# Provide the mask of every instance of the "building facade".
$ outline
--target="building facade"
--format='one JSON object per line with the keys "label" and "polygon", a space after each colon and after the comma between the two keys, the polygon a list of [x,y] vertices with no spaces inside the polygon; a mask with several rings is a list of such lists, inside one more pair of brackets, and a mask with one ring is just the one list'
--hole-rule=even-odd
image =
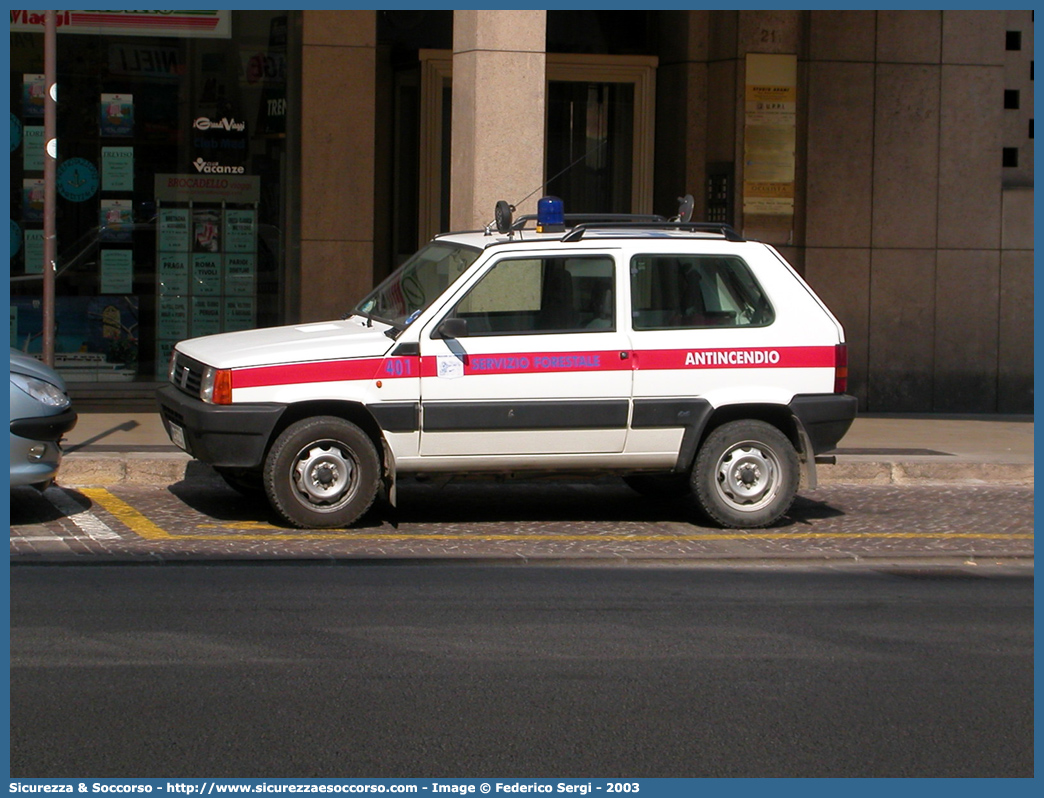
{"label": "building facade", "polygon": [[[777,246],[835,311],[847,330],[852,388],[865,412],[1030,413],[1033,407],[1033,20],[1031,11],[351,11],[156,12],[153,19],[86,18],[99,12],[66,12],[58,37],[58,360],[81,395],[121,397],[152,390],[174,340],[208,332],[337,317],[424,241],[439,230],[483,227],[501,198],[529,213],[546,193],[561,196],[568,211],[676,213],[680,196],[693,195],[694,218],[721,221]],[[33,11],[12,13],[12,344],[33,351],[39,344],[41,132],[39,119],[43,37]]]}

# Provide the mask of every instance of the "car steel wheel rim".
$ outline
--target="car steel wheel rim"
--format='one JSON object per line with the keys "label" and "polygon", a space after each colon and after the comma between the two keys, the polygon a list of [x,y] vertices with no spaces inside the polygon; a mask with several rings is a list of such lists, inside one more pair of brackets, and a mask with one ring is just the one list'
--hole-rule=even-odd
{"label": "car steel wheel rim", "polygon": [[356,470],[354,458],[335,441],[325,440],[312,443],[300,451],[293,468],[292,478],[297,491],[312,505],[325,511],[335,510],[344,505],[352,495]]}
{"label": "car steel wheel rim", "polygon": [[721,498],[736,510],[747,512],[757,511],[772,501],[779,489],[781,468],[779,461],[773,452],[757,441],[744,441],[728,448],[719,459],[715,471],[715,484]]}

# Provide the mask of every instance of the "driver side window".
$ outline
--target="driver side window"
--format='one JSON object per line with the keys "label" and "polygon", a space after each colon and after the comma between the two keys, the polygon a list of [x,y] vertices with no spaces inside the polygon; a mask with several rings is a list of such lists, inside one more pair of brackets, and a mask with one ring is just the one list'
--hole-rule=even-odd
{"label": "driver side window", "polygon": [[615,294],[614,263],[611,257],[609,257],[505,259],[494,265],[458,304],[451,315],[467,322],[467,336],[581,332],[615,329]]}

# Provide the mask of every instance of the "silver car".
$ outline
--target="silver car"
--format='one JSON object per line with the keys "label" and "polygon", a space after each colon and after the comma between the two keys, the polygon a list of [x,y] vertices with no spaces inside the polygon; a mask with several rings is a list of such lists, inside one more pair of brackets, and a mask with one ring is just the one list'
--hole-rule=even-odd
{"label": "silver car", "polygon": [[12,348],[10,354],[10,480],[11,487],[29,485],[43,490],[53,481],[61,461],[62,452],[59,442],[65,434],[76,425],[77,415],[72,408],[63,380],[54,370],[35,358]]}

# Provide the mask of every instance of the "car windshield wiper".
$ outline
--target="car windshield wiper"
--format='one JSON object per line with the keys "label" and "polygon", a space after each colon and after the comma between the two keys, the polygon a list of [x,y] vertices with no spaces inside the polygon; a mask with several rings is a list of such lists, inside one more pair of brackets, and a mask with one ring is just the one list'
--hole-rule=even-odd
{"label": "car windshield wiper", "polygon": [[372,328],[374,320],[390,326],[382,332],[393,340],[397,339],[398,335],[405,329],[405,325],[400,325],[393,321],[376,316],[370,310],[363,310],[357,307],[350,312],[343,315],[341,319],[347,319],[353,316],[360,316],[365,319],[367,328]]}
{"label": "car windshield wiper", "polygon": [[[354,316],[360,316],[367,320],[366,327],[372,327],[374,318],[376,318],[371,311],[355,307],[351,311],[344,313],[341,317],[342,320],[346,320]],[[382,319],[377,319],[382,321]]]}

